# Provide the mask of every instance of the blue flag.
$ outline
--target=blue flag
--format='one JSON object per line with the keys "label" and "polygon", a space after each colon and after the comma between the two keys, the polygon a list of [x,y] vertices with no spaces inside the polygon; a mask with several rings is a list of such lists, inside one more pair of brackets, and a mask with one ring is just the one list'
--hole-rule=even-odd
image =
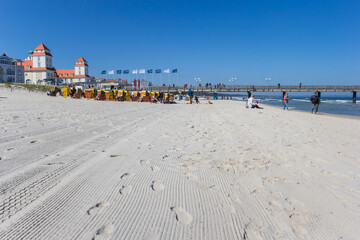
{"label": "blue flag", "polygon": [[154,70],[150,69],[148,70],[147,71],[148,75],[149,74],[153,73],[153,71]]}
{"label": "blue flag", "polygon": [[161,73],[161,69],[157,69],[156,68],[155,73]]}
{"label": "blue flag", "polygon": [[178,69],[174,69],[173,68],[172,73],[177,73],[178,71]]}
{"label": "blue flag", "polygon": [[106,70],[104,70],[100,73],[102,74],[106,74]]}
{"label": "blue flag", "polygon": [[121,74],[122,72],[122,70],[117,70],[117,74]]}
{"label": "blue flag", "polygon": [[123,70],[123,74],[129,74],[129,70]]}

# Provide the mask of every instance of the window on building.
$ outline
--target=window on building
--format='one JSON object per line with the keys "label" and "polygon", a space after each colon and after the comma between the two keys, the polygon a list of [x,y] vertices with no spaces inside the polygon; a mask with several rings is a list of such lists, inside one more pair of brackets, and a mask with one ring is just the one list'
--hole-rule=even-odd
{"label": "window on building", "polygon": [[27,69],[30,69],[30,65],[27,65]]}

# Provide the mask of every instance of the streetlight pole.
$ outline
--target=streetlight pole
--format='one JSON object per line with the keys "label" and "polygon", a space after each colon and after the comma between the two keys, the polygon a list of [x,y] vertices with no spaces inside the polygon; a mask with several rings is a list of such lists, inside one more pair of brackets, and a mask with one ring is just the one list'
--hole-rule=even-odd
{"label": "streetlight pole", "polygon": [[201,79],[199,78],[194,78],[194,79],[196,83],[195,85],[199,84],[200,86]]}
{"label": "streetlight pole", "polygon": [[232,82],[234,86],[234,82],[238,79],[236,77],[234,78],[230,78],[229,81],[230,86],[231,84]]}
{"label": "streetlight pole", "polygon": [[268,83],[268,88],[269,90],[271,78],[269,77],[270,78],[265,78],[265,81],[269,82]]}

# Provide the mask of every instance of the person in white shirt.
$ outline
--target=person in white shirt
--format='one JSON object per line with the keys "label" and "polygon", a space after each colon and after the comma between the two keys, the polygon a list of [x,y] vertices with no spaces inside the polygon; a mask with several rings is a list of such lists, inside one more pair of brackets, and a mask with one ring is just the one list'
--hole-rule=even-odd
{"label": "person in white shirt", "polygon": [[254,95],[250,95],[252,96],[248,99],[248,108],[256,108],[263,109],[263,108],[258,106],[258,102],[256,100],[255,102]]}

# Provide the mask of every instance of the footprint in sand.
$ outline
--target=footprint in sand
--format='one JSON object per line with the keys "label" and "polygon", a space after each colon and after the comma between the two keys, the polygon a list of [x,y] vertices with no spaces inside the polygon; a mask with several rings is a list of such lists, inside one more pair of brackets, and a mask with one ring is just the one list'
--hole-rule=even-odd
{"label": "footprint in sand", "polygon": [[124,174],[120,177],[122,180],[125,180],[133,176],[135,174],[133,173],[129,172]]}
{"label": "footprint in sand", "polygon": [[160,236],[161,235],[155,232],[151,232],[147,234],[146,233],[146,237],[145,235],[143,240],[157,240],[161,239]]}
{"label": "footprint in sand", "polygon": [[188,170],[192,171],[199,170],[197,168],[191,165],[185,164],[181,165],[186,168]]}
{"label": "footprint in sand", "polygon": [[132,190],[132,186],[130,185],[125,185],[120,189],[120,193],[121,195],[125,195],[131,192]]}
{"label": "footprint in sand", "polygon": [[188,173],[184,173],[184,174],[187,178],[188,180],[193,181],[197,181],[198,179],[198,177],[192,174]]}
{"label": "footprint in sand", "polygon": [[289,206],[285,208],[288,214],[290,223],[293,229],[297,234],[302,235],[307,234],[308,232],[309,223],[307,215],[308,215],[302,203],[297,200],[296,199],[287,197],[285,200],[289,205]]}
{"label": "footprint in sand", "polygon": [[155,172],[160,170],[160,168],[156,166],[151,166],[151,168],[150,166],[151,170]]}
{"label": "footprint in sand", "polygon": [[111,235],[114,230],[114,227],[112,223],[104,225],[99,229],[98,229],[94,237],[93,236],[93,240],[107,240],[111,238]]}
{"label": "footprint in sand", "polygon": [[235,214],[236,213],[236,209],[231,205],[224,205],[223,208],[225,211],[230,213]]}
{"label": "footprint in sand", "polygon": [[240,199],[238,198],[239,197],[234,194],[228,194],[228,197],[233,201],[237,203],[241,203]]}
{"label": "footprint in sand", "polygon": [[99,213],[103,208],[111,204],[108,202],[101,202],[99,203],[98,203],[94,206],[92,207],[87,211],[89,215],[95,215]]}
{"label": "footprint in sand", "polygon": [[192,215],[191,215],[181,207],[177,206],[169,208],[176,214],[176,219],[181,223],[185,225],[187,225],[191,223],[193,219]]}
{"label": "footprint in sand", "polygon": [[322,170],[321,172],[324,174],[333,175],[333,172],[329,170]]}
{"label": "footprint in sand", "polygon": [[156,180],[152,183],[151,187],[155,192],[159,192],[164,190],[165,186],[161,181]]}
{"label": "footprint in sand", "polygon": [[141,160],[140,163],[142,165],[148,165],[150,163],[149,160]]}
{"label": "footprint in sand", "polygon": [[49,163],[44,164],[46,165],[62,165],[66,163],[63,162],[53,162]]}

